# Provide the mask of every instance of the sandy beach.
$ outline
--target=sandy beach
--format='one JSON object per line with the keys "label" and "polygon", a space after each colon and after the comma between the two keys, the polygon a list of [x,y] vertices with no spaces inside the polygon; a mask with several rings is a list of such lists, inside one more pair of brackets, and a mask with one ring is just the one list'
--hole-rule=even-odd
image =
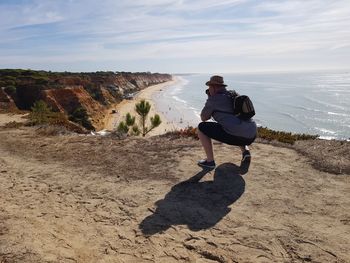
{"label": "sandy beach", "polygon": [[[119,123],[124,120],[127,113],[129,113],[133,116],[136,116],[136,120],[140,118],[135,111],[135,105],[143,99],[147,100],[151,105],[151,109],[149,114],[148,119],[155,114],[159,114],[161,118],[162,122],[159,126],[147,134],[147,136],[152,136],[156,135],[163,134],[168,131],[172,131],[178,128],[175,123],[171,122],[165,118],[164,114],[156,110],[155,103],[152,98],[153,94],[160,92],[165,88],[175,84],[178,81],[175,76],[174,79],[171,81],[159,84],[148,87],[140,91],[134,98],[129,100],[125,99],[120,103],[108,109],[107,116],[105,120],[105,129],[110,131],[116,129]],[[115,113],[111,113],[114,109]],[[148,121],[148,127],[150,124]]]}

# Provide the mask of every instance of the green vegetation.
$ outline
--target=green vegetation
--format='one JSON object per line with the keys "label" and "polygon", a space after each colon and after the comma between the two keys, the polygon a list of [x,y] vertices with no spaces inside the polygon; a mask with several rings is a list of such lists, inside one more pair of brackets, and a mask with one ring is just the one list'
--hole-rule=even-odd
{"label": "green vegetation", "polygon": [[7,94],[12,95],[16,93],[16,87],[12,85],[8,85],[10,86],[6,86],[4,90]]}
{"label": "green vegetation", "polygon": [[43,124],[60,125],[66,125],[68,122],[68,120],[64,114],[59,112],[53,112],[51,108],[44,102],[44,101],[40,100],[35,102],[33,106],[29,115],[29,121],[30,125],[39,125]]}
{"label": "green vegetation", "polygon": [[89,130],[94,130],[94,128],[91,123],[89,119],[89,117],[85,108],[79,107],[80,108],[76,108],[69,116],[69,120],[79,124],[83,126],[85,128]]}
{"label": "green vegetation", "polygon": [[17,86],[22,85],[26,85],[29,83],[32,85],[37,85],[41,87],[47,86],[51,82],[52,75],[50,72],[42,71],[27,70],[19,69],[0,69],[0,87],[5,87],[5,91],[10,95],[15,95]]}
{"label": "green vegetation", "polygon": [[40,100],[35,102],[29,115],[29,125],[47,125],[52,126],[63,127],[70,131],[72,131],[80,133],[84,132],[84,129],[74,124],[69,121],[64,113],[57,112],[53,112],[51,108],[44,102],[44,101]]}
{"label": "green vegetation", "polygon": [[[299,140],[313,140],[319,137],[316,135],[298,134],[294,134],[289,132],[277,131],[272,130],[265,127],[258,127],[258,138],[260,138],[269,141],[278,141],[283,143],[292,144]],[[197,139],[198,139],[197,130],[198,129],[190,126],[186,128],[166,133],[168,135],[180,137],[191,137]]]}
{"label": "green vegetation", "polygon": [[[82,86],[90,95],[94,99],[104,106],[113,103],[119,102],[123,93],[123,89],[127,89],[132,81],[151,75],[157,77],[162,77],[166,79],[171,79],[171,75],[167,74],[161,74],[121,72],[83,72],[79,73],[65,72],[55,72],[39,70],[21,69],[0,69],[0,86],[14,101],[18,109],[23,110],[30,110],[34,102],[43,98],[43,91],[50,89],[58,89],[77,86]],[[159,115],[152,116],[150,127],[146,127],[146,117],[148,113],[147,104],[140,106],[139,112],[142,122],[142,129],[137,128],[137,125],[126,126],[130,128],[130,133],[136,134],[140,134],[142,130],[143,136],[161,123]],[[84,109],[77,109],[73,112],[67,107],[64,109],[69,112],[69,119],[77,123],[90,130],[94,129],[87,113]],[[32,119],[33,123],[39,123],[48,121],[52,116],[48,112],[52,109],[47,109],[40,103],[33,108],[38,111],[32,114]],[[105,94],[103,88],[106,88],[110,92]],[[124,88],[123,83],[126,83]]]}
{"label": "green vegetation", "polygon": [[298,134],[294,134],[290,132],[276,131],[270,129],[266,127],[258,127],[258,138],[264,139],[270,141],[271,141],[275,140],[283,143],[294,144],[296,141],[301,140],[313,140],[319,137],[316,135]]}
{"label": "green vegetation", "polygon": [[11,122],[5,124],[4,127],[5,128],[18,128],[24,126],[24,123],[22,122],[11,121]]}
{"label": "green vegetation", "polygon": [[[124,121],[120,122],[118,126],[117,131],[122,133],[124,134],[128,134],[137,136],[141,133],[139,128],[138,127],[135,123],[135,117],[131,116],[130,112],[129,114],[128,112],[125,119],[125,123]],[[131,131],[130,129],[131,126]]]}
{"label": "green vegetation", "polygon": [[149,103],[144,100],[141,100],[138,104],[137,102],[135,109],[137,113],[141,118],[140,123],[141,121],[142,131],[142,136],[144,136],[149,132],[160,125],[161,123],[160,116],[157,114],[155,114],[155,116],[150,118],[151,123],[151,127],[149,129],[146,125],[146,122],[147,116],[149,113],[151,106]]}
{"label": "green vegetation", "polygon": [[47,123],[49,123],[50,119],[51,118],[53,113],[51,109],[44,101],[40,100],[35,102],[31,109],[32,110],[29,116],[29,118],[31,122],[33,125],[37,125]]}
{"label": "green vegetation", "polygon": [[[149,127],[146,126],[146,122],[151,106],[148,101],[142,100],[140,102],[136,104],[135,109],[136,113],[140,116],[140,120],[141,130],[135,123],[135,117],[131,116],[130,112],[126,116],[125,122],[123,121],[119,123],[117,130],[120,132],[125,133],[130,133],[130,135],[138,135],[142,133],[143,137],[152,130],[157,127],[161,124],[161,120],[159,115],[157,114],[150,118],[151,126]],[[128,127],[132,127],[132,130],[129,132],[130,128]]]}

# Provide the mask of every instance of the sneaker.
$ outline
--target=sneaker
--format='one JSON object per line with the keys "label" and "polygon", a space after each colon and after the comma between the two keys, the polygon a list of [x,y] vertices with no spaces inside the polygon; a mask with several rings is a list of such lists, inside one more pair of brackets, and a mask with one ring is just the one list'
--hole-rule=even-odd
{"label": "sneaker", "polygon": [[214,161],[209,162],[205,160],[199,160],[197,164],[201,167],[209,169],[213,169],[217,166],[216,165]]}
{"label": "sneaker", "polygon": [[249,150],[245,150],[242,155],[242,159],[241,162],[250,162],[251,158],[251,155]]}

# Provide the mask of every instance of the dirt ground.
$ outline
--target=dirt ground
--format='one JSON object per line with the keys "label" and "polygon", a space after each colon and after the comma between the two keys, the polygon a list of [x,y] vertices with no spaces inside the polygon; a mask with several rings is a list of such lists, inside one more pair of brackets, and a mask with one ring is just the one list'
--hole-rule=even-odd
{"label": "dirt ground", "polygon": [[217,168],[210,172],[201,170],[195,163],[204,156],[199,142],[191,139],[160,136],[148,138],[133,138],[121,139],[111,136],[93,136],[69,134],[57,136],[40,135],[36,129],[27,127],[12,129],[0,128],[0,262],[327,262],[350,262],[350,174],[335,174],[318,170],[311,165],[313,161],[293,149],[259,143],[252,144],[252,162],[250,167],[240,167],[240,152],[238,148],[217,143],[214,144]]}

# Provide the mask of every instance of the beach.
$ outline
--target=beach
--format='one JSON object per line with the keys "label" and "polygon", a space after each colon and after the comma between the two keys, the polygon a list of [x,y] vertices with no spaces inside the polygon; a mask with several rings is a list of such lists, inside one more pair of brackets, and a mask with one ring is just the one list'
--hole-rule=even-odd
{"label": "beach", "polygon": [[[253,102],[256,113],[254,119],[259,126],[281,131],[318,135],[323,139],[350,140],[350,73],[341,72],[314,72],[255,74],[251,73],[241,74],[222,74],[229,90],[235,89],[240,94],[248,95]],[[199,115],[207,98],[205,91],[205,82],[210,78],[210,74],[188,74],[186,75],[178,75],[179,82],[170,89],[166,89],[154,96],[157,102],[157,106],[160,110],[169,120],[179,124],[182,128],[188,126],[197,126],[200,121]]]}
{"label": "beach", "polygon": [[176,77],[171,81],[150,86],[142,90],[135,95],[133,99],[125,99],[121,102],[109,108],[106,114],[105,125],[105,130],[111,131],[116,129],[121,121],[125,121],[125,117],[128,112],[133,116],[136,116],[136,120],[140,119],[135,110],[135,105],[143,99],[149,102],[151,106],[150,112],[147,117],[148,124],[146,125],[148,126],[150,125],[149,118],[157,114],[160,116],[162,123],[157,127],[148,133],[147,136],[152,136],[156,135],[163,134],[169,131],[172,131],[178,128],[175,122],[169,121],[162,112],[158,111],[157,110],[155,101],[152,99],[153,95],[160,92],[164,89],[170,86],[175,85],[178,81]]}

